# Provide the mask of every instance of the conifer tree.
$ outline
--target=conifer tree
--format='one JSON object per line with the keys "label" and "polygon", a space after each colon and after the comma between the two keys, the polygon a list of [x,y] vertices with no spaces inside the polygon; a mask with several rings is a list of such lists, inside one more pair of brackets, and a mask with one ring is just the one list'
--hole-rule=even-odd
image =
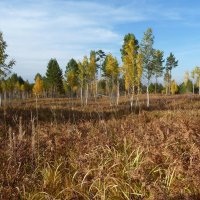
{"label": "conifer tree", "polygon": [[56,59],[51,59],[48,64],[46,74],[46,79],[48,86],[50,92],[52,97],[57,94],[63,94],[64,92],[63,80],[62,71],[60,68],[58,63]]}
{"label": "conifer tree", "polygon": [[164,52],[159,50],[154,50],[154,56],[153,61],[154,69],[155,81],[156,79],[155,88],[155,93],[157,93],[157,88],[158,78],[162,76],[165,68],[163,65],[164,59],[163,60],[164,54]]}
{"label": "conifer tree", "polygon": [[[169,76],[168,83],[170,89],[172,87],[170,86],[171,84],[171,77],[172,77],[171,73],[172,69],[178,66],[178,59],[177,61],[175,57],[171,52],[170,54],[167,58],[166,65],[166,73],[170,73],[169,74],[168,78]],[[170,91],[169,92],[170,94]]]}
{"label": "conifer tree", "polygon": [[68,63],[66,67],[66,70],[65,74],[67,86],[69,87],[71,92],[77,92],[78,88],[78,63],[72,58]]}

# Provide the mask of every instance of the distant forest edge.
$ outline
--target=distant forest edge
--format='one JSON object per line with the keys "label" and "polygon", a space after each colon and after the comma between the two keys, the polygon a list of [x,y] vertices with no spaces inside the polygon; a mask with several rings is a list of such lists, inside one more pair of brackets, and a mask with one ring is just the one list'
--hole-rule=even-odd
{"label": "distant forest edge", "polygon": [[[67,64],[65,72],[63,73],[56,59],[52,57],[48,63],[45,77],[38,73],[35,76],[35,83],[29,83],[29,81],[25,81],[22,77],[10,72],[15,64],[14,60],[8,61],[8,56],[6,52],[7,45],[3,38],[2,32],[0,32],[0,106],[8,104],[11,99],[25,99],[33,97],[39,98],[58,97],[80,98],[82,105],[87,105],[88,100],[95,100],[99,97],[108,96],[112,105],[118,105],[120,95],[126,96],[132,106],[135,100],[136,104],[141,93],[146,93],[147,97],[147,107],[149,107],[149,93],[160,93],[170,95],[170,94],[197,93],[200,95],[200,67],[196,66],[191,72],[185,72],[184,81],[179,86],[176,81],[177,80],[172,79],[172,70],[179,65],[173,53],[170,53],[166,60],[164,58],[164,52],[154,48],[154,36],[151,28],[148,28],[140,42],[136,38],[134,34],[130,33],[124,36],[123,44],[120,50],[122,62],[122,66],[120,66],[118,60],[110,53],[107,54],[101,50],[96,51],[92,50],[89,57],[85,56],[81,61],[71,58]],[[163,84],[157,82],[160,79],[163,78]]]}

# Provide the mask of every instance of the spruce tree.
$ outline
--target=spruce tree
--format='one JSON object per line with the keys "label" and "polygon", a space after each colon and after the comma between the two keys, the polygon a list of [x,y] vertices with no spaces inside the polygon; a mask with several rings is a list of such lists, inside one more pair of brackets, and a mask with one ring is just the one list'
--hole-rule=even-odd
{"label": "spruce tree", "polygon": [[58,63],[56,59],[50,59],[50,60],[47,67],[46,75],[46,79],[48,86],[48,88],[51,94],[51,96],[55,96],[57,94],[63,94],[64,92],[63,79],[62,70],[60,68]]}
{"label": "spruce tree", "polygon": [[67,86],[69,88],[70,92],[76,92],[78,88],[78,72],[79,68],[78,67],[78,63],[72,58],[68,63],[66,67],[66,70],[65,74]]}

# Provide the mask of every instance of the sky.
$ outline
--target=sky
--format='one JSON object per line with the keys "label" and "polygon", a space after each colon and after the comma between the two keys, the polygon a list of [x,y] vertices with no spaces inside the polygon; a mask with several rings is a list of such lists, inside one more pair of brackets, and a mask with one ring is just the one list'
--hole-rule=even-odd
{"label": "sky", "polygon": [[46,0],[0,0],[0,31],[2,31],[4,39],[7,43],[7,53],[17,61],[12,71],[20,75],[26,80],[33,81],[36,73],[45,74],[48,62],[52,58],[56,58],[64,73],[68,61],[73,58],[81,61],[84,55],[89,55],[90,50],[97,50],[101,49],[107,53],[111,53],[118,58],[120,64],[121,62],[120,49],[123,42],[124,35],[128,33],[133,33],[140,42],[145,31],[150,27],[153,29],[153,33],[155,37],[154,44],[154,48],[164,51],[165,59],[171,51],[179,61],[179,66],[173,70],[172,75],[179,83],[183,80],[185,71],[191,71],[193,67],[200,64],[200,1],[194,0],[131,0]]}

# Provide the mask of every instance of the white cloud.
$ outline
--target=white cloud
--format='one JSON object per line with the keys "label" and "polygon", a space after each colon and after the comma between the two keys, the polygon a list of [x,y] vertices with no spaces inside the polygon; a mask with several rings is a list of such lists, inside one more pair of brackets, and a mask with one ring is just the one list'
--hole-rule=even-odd
{"label": "white cloud", "polygon": [[132,1],[128,3],[124,0],[123,5],[118,5],[110,1],[111,3],[93,1],[65,1],[59,0],[55,1],[51,0],[35,1],[29,1],[12,0],[8,1],[0,1],[0,11],[1,15],[0,22],[0,29],[3,31],[5,39],[9,45],[8,50],[10,55],[16,59],[17,65],[14,70],[26,78],[27,73],[31,73],[32,77],[38,72],[45,71],[48,60],[52,57],[56,57],[62,66],[63,68],[68,60],[72,57],[80,59],[84,54],[88,54],[91,49],[96,49],[101,48],[113,52],[119,51],[121,45],[122,37],[119,31],[115,31],[115,27],[119,24],[130,22],[141,22],[155,19],[159,17],[175,20],[181,19],[181,15],[174,11],[168,12],[168,10],[163,11],[159,5],[152,5],[148,4],[143,0],[138,5],[138,1]]}

